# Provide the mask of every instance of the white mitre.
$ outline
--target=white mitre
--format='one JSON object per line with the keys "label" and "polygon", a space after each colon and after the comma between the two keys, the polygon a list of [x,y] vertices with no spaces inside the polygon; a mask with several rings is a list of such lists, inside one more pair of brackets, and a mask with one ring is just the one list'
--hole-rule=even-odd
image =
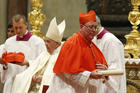
{"label": "white mitre", "polygon": [[46,38],[47,37],[57,42],[61,42],[62,40],[65,27],[65,20],[63,21],[58,25],[57,24],[55,16],[50,23],[48,30],[46,34]]}

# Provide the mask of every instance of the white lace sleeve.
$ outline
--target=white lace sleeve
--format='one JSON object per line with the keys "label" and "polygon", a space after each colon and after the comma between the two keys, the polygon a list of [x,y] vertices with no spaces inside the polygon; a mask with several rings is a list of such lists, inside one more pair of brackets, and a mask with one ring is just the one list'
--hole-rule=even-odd
{"label": "white lace sleeve", "polygon": [[64,76],[69,79],[73,81],[71,82],[75,82],[82,86],[85,86],[87,82],[89,79],[90,73],[92,72],[86,71],[76,74],[72,74],[64,73]]}

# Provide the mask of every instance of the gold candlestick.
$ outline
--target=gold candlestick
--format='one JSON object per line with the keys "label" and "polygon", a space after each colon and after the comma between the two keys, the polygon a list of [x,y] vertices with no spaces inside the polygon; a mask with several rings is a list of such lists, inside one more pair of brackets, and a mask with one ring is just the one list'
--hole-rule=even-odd
{"label": "gold candlestick", "polygon": [[139,8],[138,8],[140,4],[140,0],[131,0],[131,2],[133,6],[133,10],[129,12],[128,19],[133,26],[132,27],[133,30],[129,33],[131,34],[125,35],[125,37],[127,41],[126,42],[126,46],[125,44],[124,50],[125,54],[129,54],[133,55],[133,58],[140,58],[138,57],[140,49],[138,45],[138,43],[139,39],[136,38],[139,38],[139,33],[137,29],[138,28],[137,24],[138,26],[140,23],[140,15]]}
{"label": "gold candlestick", "polygon": [[41,14],[41,9],[43,5],[43,1],[41,0],[32,0],[32,7],[33,11],[31,11],[28,15],[29,20],[32,26],[31,33],[36,35],[42,38],[45,38],[42,36],[41,29],[40,31],[42,24],[43,26],[44,20],[45,22],[46,17],[42,12]]}
{"label": "gold candlestick", "polygon": [[132,29],[131,34],[139,35],[138,34],[138,30],[137,29],[138,27],[136,26],[140,24],[140,16],[139,7],[138,7],[140,4],[140,0],[131,0],[131,2],[133,6],[133,10],[129,12],[129,14],[128,19],[133,26],[132,25],[133,31]]}

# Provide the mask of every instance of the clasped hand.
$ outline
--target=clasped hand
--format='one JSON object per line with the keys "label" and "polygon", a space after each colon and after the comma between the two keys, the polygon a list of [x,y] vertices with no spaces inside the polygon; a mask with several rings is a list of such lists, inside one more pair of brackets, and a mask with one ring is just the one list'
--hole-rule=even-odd
{"label": "clasped hand", "polygon": [[93,70],[90,75],[90,78],[95,79],[103,79],[103,83],[108,80],[109,80],[109,77],[107,76],[101,75],[103,74],[98,73],[98,71],[103,70],[107,70],[107,67],[105,65],[98,63],[96,65],[96,70]]}
{"label": "clasped hand", "polygon": [[35,74],[32,78],[32,81],[35,83],[41,83],[42,79],[42,78],[41,74],[40,76],[35,76]]}

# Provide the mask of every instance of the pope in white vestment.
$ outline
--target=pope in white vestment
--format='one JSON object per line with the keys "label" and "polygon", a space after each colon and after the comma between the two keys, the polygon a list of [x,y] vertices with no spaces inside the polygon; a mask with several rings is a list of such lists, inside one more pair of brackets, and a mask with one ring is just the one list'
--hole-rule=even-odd
{"label": "pope in white vestment", "polygon": [[106,60],[108,65],[108,69],[120,69],[124,71],[124,75],[120,76],[109,76],[109,80],[104,84],[100,81],[98,82],[100,82],[98,86],[100,88],[96,88],[98,89],[97,93],[126,93],[126,77],[125,70],[124,53],[124,49],[123,45],[119,39],[115,37],[112,33],[108,32],[107,30],[102,27],[101,28],[100,20],[97,16],[96,18],[99,25],[99,29],[98,29],[99,31],[96,37],[94,37],[93,41],[98,47],[102,52],[105,57]]}
{"label": "pope in white vestment", "polygon": [[[36,36],[31,34],[31,33],[26,30],[27,28],[27,23],[25,21],[23,16],[18,15],[16,15],[16,17],[18,16],[18,19],[20,20],[14,19],[13,20],[13,25],[16,35],[7,39],[4,45],[4,51],[11,52],[20,52],[24,53],[25,57],[25,59],[29,61],[30,62],[32,62],[28,60],[33,60],[37,58],[42,52],[47,51],[45,45],[44,41],[40,38]],[[16,75],[17,74],[23,71],[28,67],[24,66],[20,66],[15,64],[9,63],[7,64],[8,68],[7,70],[2,70],[1,75],[1,82],[5,84],[4,85],[3,93],[11,93],[11,89],[14,79]],[[29,66],[33,64],[31,63],[29,63]]]}
{"label": "pope in white vestment", "polygon": [[[50,25],[46,34],[46,40],[45,40],[48,52],[44,51],[46,52],[41,53],[39,57],[35,60],[34,61],[32,65],[27,69],[23,72],[17,75],[16,76],[16,77],[13,84],[12,91],[11,93],[42,93],[43,89],[42,91],[44,85],[48,86],[50,85],[50,81],[53,75],[53,71],[52,70],[58,56],[59,52],[61,48],[62,43],[61,42],[63,35],[65,27],[65,22],[64,20],[61,24],[57,25],[56,20],[56,18],[54,18],[50,23]],[[42,80],[41,83],[34,83],[33,80],[33,76],[42,76]],[[55,42],[59,44],[60,45],[52,45],[52,42]],[[54,51],[49,51],[51,49]],[[57,48],[52,48],[55,47]]]}

